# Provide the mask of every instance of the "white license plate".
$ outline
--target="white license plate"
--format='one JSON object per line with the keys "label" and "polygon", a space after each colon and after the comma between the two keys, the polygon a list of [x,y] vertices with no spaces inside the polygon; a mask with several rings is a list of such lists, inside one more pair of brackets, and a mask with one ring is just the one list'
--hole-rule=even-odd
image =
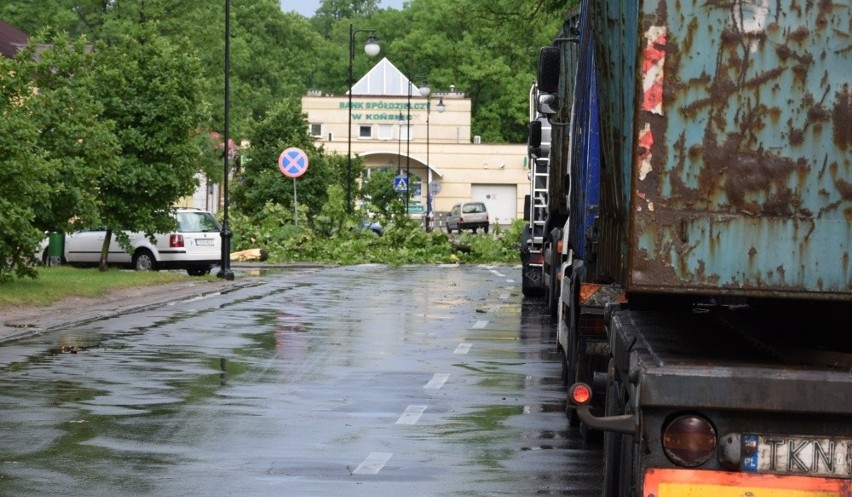
{"label": "white license plate", "polygon": [[757,458],[753,468],[760,472],[833,477],[852,477],[852,439],[802,437],[749,435],[757,438]]}
{"label": "white license plate", "polygon": [[197,246],[213,246],[214,244],[214,239],[210,238],[208,239],[196,239],[195,242]]}

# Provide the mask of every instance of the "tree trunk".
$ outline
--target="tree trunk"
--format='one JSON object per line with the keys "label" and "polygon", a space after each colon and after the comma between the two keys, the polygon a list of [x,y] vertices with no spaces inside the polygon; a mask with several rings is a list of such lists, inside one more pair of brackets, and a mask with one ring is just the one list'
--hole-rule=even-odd
{"label": "tree trunk", "polygon": [[105,233],[105,236],[101,250],[100,258],[98,267],[99,271],[104,272],[109,269],[108,265],[108,261],[109,247],[111,242],[112,234],[112,230],[108,228]]}

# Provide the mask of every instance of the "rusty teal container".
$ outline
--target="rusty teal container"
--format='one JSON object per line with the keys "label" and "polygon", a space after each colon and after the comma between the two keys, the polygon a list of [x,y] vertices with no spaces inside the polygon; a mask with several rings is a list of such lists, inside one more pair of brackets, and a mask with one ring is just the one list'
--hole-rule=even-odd
{"label": "rusty teal container", "polygon": [[852,5],[848,2],[800,2],[796,0],[711,2],[703,0],[668,0],[632,2],[594,0],[597,52],[601,86],[601,119],[604,162],[602,189],[602,263],[627,289],[638,292],[719,294],[852,300]]}

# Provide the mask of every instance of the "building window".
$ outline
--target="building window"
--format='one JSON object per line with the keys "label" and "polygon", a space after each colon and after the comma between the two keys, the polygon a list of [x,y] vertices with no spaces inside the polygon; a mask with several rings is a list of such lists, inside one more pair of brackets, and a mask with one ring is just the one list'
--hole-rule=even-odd
{"label": "building window", "polygon": [[359,125],[359,138],[372,138],[372,126],[370,125]]}
{"label": "building window", "polygon": [[410,134],[412,129],[411,126],[408,126],[400,125],[399,130],[399,139],[403,141],[405,141],[409,140]]}
{"label": "building window", "polygon": [[409,185],[410,197],[415,199],[419,199],[422,195],[422,182],[421,177],[416,175],[412,174],[409,179]]}
{"label": "building window", "polygon": [[310,126],[311,136],[315,138],[322,138],[323,134],[322,133],[322,125],[318,123],[312,123]]}
{"label": "building window", "polygon": [[378,127],[378,138],[381,140],[391,140],[393,137],[393,126],[386,124],[380,124]]}

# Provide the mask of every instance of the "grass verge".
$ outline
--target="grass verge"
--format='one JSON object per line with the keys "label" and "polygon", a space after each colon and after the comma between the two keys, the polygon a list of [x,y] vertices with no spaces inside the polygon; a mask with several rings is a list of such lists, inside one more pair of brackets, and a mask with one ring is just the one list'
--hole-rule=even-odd
{"label": "grass verge", "polygon": [[39,268],[37,279],[23,278],[0,286],[0,308],[14,305],[46,306],[71,296],[90,297],[99,297],[107,294],[112,290],[131,287],[155,285],[187,281],[188,276],[182,272],[133,271],[113,269],[102,273],[95,268],[76,268],[65,266]]}

